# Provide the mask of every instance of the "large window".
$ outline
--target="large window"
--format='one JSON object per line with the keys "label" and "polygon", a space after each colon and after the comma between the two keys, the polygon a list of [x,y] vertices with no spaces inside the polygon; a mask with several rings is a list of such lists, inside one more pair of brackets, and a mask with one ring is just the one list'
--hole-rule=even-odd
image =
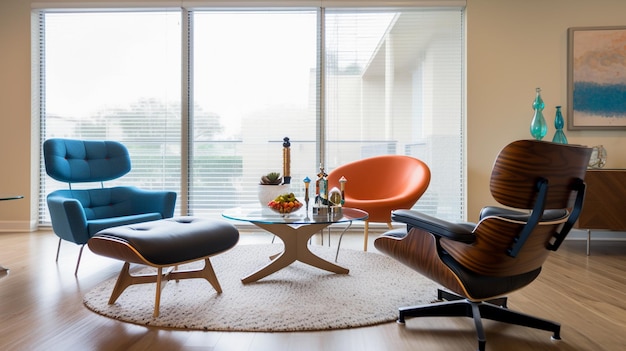
{"label": "large window", "polygon": [[[433,175],[427,191],[415,207],[419,210],[452,220],[463,218],[463,129],[462,84],[463,70],[462,17],[460,11],[407,9],[391,11],[371,10],[339,10],[327,9],[325,19],[325,58],[325,125],[326,164],[331,168],[356,159],[383,154],[402,154],[419,158],[428,164]],[[389,181],[376,179],[376,170],[372,170],[372,181]]]}
{"label": "large window", "polygon": [[[317,110],[315,81],[317,69],[316,45],[317,41],[317,10],[294,11],[192,11],[190,20],[193,24],[193,71],[192,95],[194,103],[193,122],[194,137],[191,167],[192,179],[190,197],[190,206],[194,214],[223,210],[225,206],[233,206],[256,200],[257,185],[262,175],[271,172],[283,172],[283,137],[289,137],[291,144],[291,166],[292,187],[297,193],[303,186],[302,179],[307,175],[314,177],[316,161],[316,132]],[[217,120],[202,120],[202,111],[206,111]]]}
{"label": "large window", "polygon": [[[118,182],[154,189],[181,189],[181,147],[181,11],[117,12],[84,12],[43,12],[40,16],[40,92],[41,140],[56,137],[87,139],[109,139],[122,141],[128,148],[133,162],[132,171]],[[40,223],[47,223],[49,214],[45,202],[45,195],[53,190],[68,187],[46,176],[42,165],[40,204]]]}
{"label": "large window", "polygon": [[[40,58],[39,71],[42,140],[53,137],[118,140],[129,146],[133,168],[120,182],[147,188],[176,190],[179,194],[176,213],[218,217],[223,209],[255,201],[259,177],[271,171],[283,172],[283,137],[290,137],[292,189],[298,195],[302,194],[304,177],[314,178],[321,162],[327,171],[349,161],[381,154],[406,154],[422,159],[430,166],[433,175],[430,188],[414,208],[451,219],[463,219],[464,188],[463,161],[463,54],[462,9],[357,9],[307,8],[299,9],[233,10],[209,9],[134,11],[40,11]],[[40,222],[49,223],[45,194],[64,186],[46,176],[42,166]],[[376,170],[372,170],[372,181],[376,182]]]}

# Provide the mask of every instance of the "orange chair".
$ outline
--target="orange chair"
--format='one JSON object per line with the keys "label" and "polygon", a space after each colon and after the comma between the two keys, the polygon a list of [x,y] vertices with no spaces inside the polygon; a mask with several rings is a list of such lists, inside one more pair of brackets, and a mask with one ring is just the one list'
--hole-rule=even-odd
{"label": "orange chair", "polygon": [[340,166],[329,172],[328,177],[329,188],[340,187],[339,179],[343,176],[348,181],[345,185],[345,202],[344,206],[361,209],[369,213],[369,218],[365,221],[364,236],[364,251],[367,251],[369,222],[385,223],[391,229],[391,211],[398,209],[411,209],[428,188],[431,176],[429,167],[420,160],[412,157],[400,155],[382,155],[354,161]]}

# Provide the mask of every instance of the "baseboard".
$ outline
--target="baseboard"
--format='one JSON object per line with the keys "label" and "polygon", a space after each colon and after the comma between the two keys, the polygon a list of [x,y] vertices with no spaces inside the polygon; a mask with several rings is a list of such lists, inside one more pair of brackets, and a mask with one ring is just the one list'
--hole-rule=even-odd
{"label": "baseboard", "polygon": [[34,221],[0,221],[0,232],[33,232],[37,230],[37,223]]}
{"label": "baseboard", "polygon": [[[591,241],[626,241],[626,232],[617,231],[599,230],[595,230],[591,229]],[[565,240],[587,240],[588,236],[587,230],[579,229],[572,229],[572,230]]]}

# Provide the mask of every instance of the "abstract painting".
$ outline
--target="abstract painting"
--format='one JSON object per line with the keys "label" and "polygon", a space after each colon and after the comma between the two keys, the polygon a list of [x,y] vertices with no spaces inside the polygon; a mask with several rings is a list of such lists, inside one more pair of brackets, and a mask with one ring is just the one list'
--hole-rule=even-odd
{"label": "abstract painting", "polygon": [[626,27],[584,27],[584,28],[568,28],[568,100],[567,117],[569,130],[584,129],[626,129]]}

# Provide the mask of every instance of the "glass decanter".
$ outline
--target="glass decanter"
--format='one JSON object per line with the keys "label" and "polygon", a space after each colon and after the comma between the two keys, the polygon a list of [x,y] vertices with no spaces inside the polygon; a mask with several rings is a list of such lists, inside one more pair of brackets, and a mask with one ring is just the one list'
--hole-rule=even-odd
{"label": "glass decanter", "polygon": [[556,113],[554,123],[556,130],[555,134],[552,140],[552,142],[556,143],[567,144],[568,142],[566,137],[563,131],[564,123],[563,117],[561,111],[561,106],[556,106]]}
{"label": "glass decanter", "polygon": [[533,103],[534,115],[530,125],[530,133],[535,139],[540,140],[547,134],[547,125],[544,117],[542,112],[545,106],[540,93],[541,89],[536,87],[536,97]]}

